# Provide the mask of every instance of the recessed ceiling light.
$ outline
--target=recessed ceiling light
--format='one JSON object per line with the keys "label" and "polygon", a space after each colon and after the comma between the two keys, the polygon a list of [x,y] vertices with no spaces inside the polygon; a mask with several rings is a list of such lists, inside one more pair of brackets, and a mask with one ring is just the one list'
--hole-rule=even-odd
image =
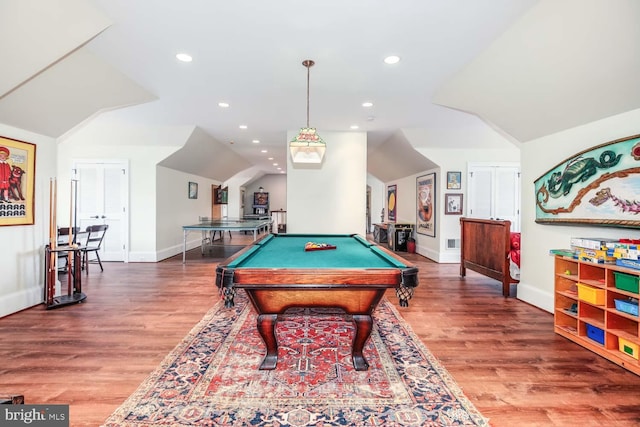
{"label": "recessed ceiling light", "polygon": [[252,143],[257,144],[261,142],[257,139],[253,139],[252,142]]}
{"label": "recessed ceiling light", "polygon": [[278,167],[277,170],[282,170],[282,168],[280,167]]}
{"label": "recessed ceiling light", "polygon": [[225,102],[219,102],[218,105],[219,107],[224,108],[228,108],[229,106],[229,104]]}
{"label": "recessed ceiling light", "polygon": [[278,166],[278,163],[273,163],[273,166]]}
{"label": "recessed ceiling light", "polygon": [[351,124],[350,129],[354,130],[359,129],[359,126],[357,125],[352,125]]}
{"label": "recessed ceiling light", "polygon": [[189,55],[185,53],[178,53],[176,56],[177,59],[183,62],[190,62],[192,61],[192,57]]}
{"label": "recessed ceiling light", "polygon": [[362,107],[372,107],[373,105],[373,103],[368,101],[362,103]]}
{"label": "recessed ceiling light", "polygon": [[269,152],[265,149],[261,150],[261,153],[265,153]]}
{"label": "recessed ceiling light", "polygon": [[273,157],[269,157],[268,160],[270,160],[270,161],[274,159]]}
{"label": "recessed ceiling light", "polygon": [[399,62],[401,57],[393,55],[385,58],[384,61],[387,64],[395,64]]}
{"label": "recessed ceiling light", "polygon": [[239,125],[239,128],[242,129],[246,129],[249,127],[246,125]]}

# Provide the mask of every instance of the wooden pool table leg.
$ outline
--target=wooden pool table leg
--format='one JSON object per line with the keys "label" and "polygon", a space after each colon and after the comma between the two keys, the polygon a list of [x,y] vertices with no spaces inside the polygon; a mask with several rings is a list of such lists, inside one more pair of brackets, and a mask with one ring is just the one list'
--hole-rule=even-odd
{"label": "wooden pool table leg", "polygon": [[356,325],[356,330],[353,341],[352,352],[352,356],[354,367],[357,371],[364,371],[368,370],[369,365],[363,355],[363,349],[366,342],[370,336],[372,330],[373,324],[371,315],[353,315],[352,317]]}
{"label": "wooden pool table leg", "polygon": [[261,370],[272,370],[276,368],[278,353],[278,348],[275,333],[275,326],[277,318],[277,314],[260,314],[257,319],[257,328],[267,348],[267,353],[262,362],[259,368]]}

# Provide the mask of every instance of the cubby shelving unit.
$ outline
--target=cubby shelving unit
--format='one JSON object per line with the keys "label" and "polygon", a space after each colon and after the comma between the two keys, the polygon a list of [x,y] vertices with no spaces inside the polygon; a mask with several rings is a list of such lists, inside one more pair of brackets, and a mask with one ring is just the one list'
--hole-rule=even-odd
{"label": "cubby shelving unit", "polygon": [[[611,264],[597,264],[556,255],[555,260],[554,315],[554,329],[556,333],[596,353],[640,376],[640,363],[637,358],[640,344],[639,317],[616,309],[615,300],[639,299],[639,293],[616,288],[616,280],[623,278],[636,282],[640,276],[640,271]],[[589,286],[579,295],[578,284]],[[590,298],[596,294],[599,298]]]}

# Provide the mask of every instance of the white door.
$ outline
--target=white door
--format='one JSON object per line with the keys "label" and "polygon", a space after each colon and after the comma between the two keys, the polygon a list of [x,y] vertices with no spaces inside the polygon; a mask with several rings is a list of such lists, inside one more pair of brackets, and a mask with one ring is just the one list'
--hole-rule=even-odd
{"label": "white door", "polygon": [[127,243],[129,239],[128,208],[128,162],[121,160],[88,160],[74,162],[72,175],[77,182],[77,201],[76,199],[78,225],[83,231],[88,225],[101,224],[108,224],[109,228],[106,233],[101,247],[100,256],[103,261],[121,261],[128,262],[128,256]]}
{"label": "white door", "polygon": [[468,217],[498,219],[511,221],[511,231],[520,231],[520,167],[512,164],[498,165],[490,165],[470,164],[468,178]]}

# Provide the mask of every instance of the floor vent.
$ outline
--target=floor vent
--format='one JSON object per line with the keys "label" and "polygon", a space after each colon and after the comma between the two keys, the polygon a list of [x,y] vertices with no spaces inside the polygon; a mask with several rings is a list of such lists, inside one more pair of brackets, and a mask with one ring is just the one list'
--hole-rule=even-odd
{"label": "floor vent", "polygon": [[459,249],[460,247],[460,239],[447,239],[447,249]]}

